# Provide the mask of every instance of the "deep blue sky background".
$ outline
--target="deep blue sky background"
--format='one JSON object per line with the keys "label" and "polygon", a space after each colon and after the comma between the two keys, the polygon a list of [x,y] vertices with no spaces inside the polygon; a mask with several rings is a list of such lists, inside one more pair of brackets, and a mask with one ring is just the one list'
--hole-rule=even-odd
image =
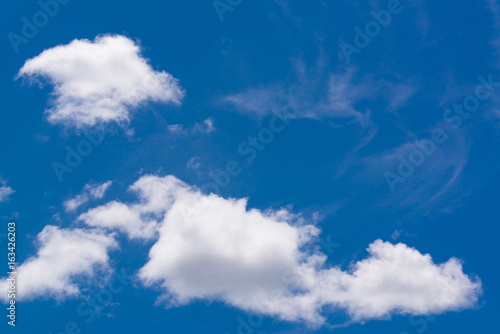
{"label": "deep blue sky background", "polygon": [[[485,290],[478,309],[438,315],[424,333],[496,333],[495,319],[499,312],[498,249],[499,128],[500,122],[494,98],[486,102],[457,130],[441,125],[444,110],[473,92],[479,75],[500,79],[497,51],[491,43],[500,33],[487,1],[402,1],[405,10],[348,65],[339,57],[339,41],[353,42],[355,26],[363,27],[371,18],[368,13],[374,8],[386,8],[386,1],[292,1],[285,7],[274,1],[244,1],[220,21],[210,1],[73,1],[61,7],[58,14],[15,54],[6,36],[10,32],[20,33],[23,15],[29,18],[40,9],[35,1],[3,1],[0,16],[1,25],[0,132],[0,175],[16,191],[8,202],[0,204],[1,220],[16,219],[19,262],[36,253],[35,236],[48,224],[72,227],[75,217],[64,213],[62,202],[78,192],[87,182],[117,181],[103,201],[131,196],[122,192],[144,172],[172,174],[192,185],[206,185],[208,168],[221,169],[232,159],[245,162],[236,149],[241,142],[269,124],[270,116],[260,119],[237,112],[236,108],[219,103],[223,97],[250,89],[297,81],[293,66],[299,59],[320,82],[322,75],[354,69],[358,79],[406,82],[416,91],[398,110],[391,110],[382,99],[375,98],[357,103],[360,110],[371,109],[371,118],[379,130],[369,144],[356,151],[364,132],[357,123],[340,126],[332,119],[295,119],[266,149],[221,191],[221,196],[249,197],[249,206],[262,209],[293,205],[293,211],[308,214],[318,211],[325,216],[320,225],[324,236],[341,245],[329,257],[329,262],[346,268],[350,262],[364,258],[368,244],[379,238],[393,242],[393,231],[402,231],[397,241],[431,254],[437,264],[454,257],[464,260],[464,273],[480,276]],[[187,94],[181,107],[150,104],[132,118],[133,137],[119,133],[107,136],[102,144],[60,183],[51,168],[52,161],[64,161],[66,145],[74,147],[84,136],[47,123],[43,114],[52,87],[34,88],[13,79],[26,60],[49,48],[79,38],[92,39],[102,33],[123,34],[140,42],[155,69],[164,70],[179,79]],[[237,317],[248,318],[244,313],[217,303],[198,303],[168,310],[153,305],[158,293],[145,288],[128,286],[123,293],[113,296],[118,304],[105,310],[113,317],[104,316],[87,325],[74,311],[82,300],[64,302],[42,301],[20,304],[17,333],[60,333],[71,319],[80,325],[83,333],[236,333]],[[384,179],[385,166],[375,158],[416,139],[429,138],[430,131],[437,126],[445,127],[450,139],[406,182],[392,193]],[[421,326],[412,326],[407,316],[395,316],[391,321],[374,321],[337,329],[321,328],[318,333],[420,333]],[[112,253],[113,265],[133,272],[145,263],[150,244],[125,243],[121,251]],[[166,128],[171,124],[190,126],[212,116],[217,130],[209,135],[174,136]],[[267,318],[255,333],[305,333],[308,328]],[[456,165],[446,165],[455,158],[465,163],[459,177],[444,189]],[[192,157],[199,157],[200,169],[196,171],[185,166]],[[333,314],[330,322],[342,323],[342,315]],[[324,61],[325,68],[314,74],[318,61]],[[444,190],[437,199],[427,200]]]}

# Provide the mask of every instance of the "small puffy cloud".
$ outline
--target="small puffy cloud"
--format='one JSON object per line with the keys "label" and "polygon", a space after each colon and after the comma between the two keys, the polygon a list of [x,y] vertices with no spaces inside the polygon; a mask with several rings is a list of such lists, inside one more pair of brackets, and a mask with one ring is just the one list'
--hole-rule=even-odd
{"label": "small puffy cloud", "polygon": [[391,239],[396,240],[402,236],[403,235],[408,235],[408,233],[403,230],[396,230],[392,233],[391,238]]}
{"label": "small puffy cloud", "polygon": [[262,211],[247,208],[247,199],[226,199],[214,194],[207,195],[171,176],[161,177],[146,174],[129,188],[140,196],[137,203],[126,204],[114,201],[92,210],[80,217],[88,225],[116,229],[126,233],[131,237],[153,237],[146,231],[152,224],[159,237],[149,252],[149,261],[139,270],[139,278],[147,285],[160,290],[159,302],[171,306],[183,305],[198,300],[219,301],[246,311],[275,317],[288,321],[303,321],[312,326],[323,325],[330,312],[346,311],[354,322],[385,318],[395,314],[427,315],[475,307],[481,292],[481,282],[466,275],[459,260],[453,258],[442,264],[434,264],[431,257],[403,244],[396,245],[378,240],[370,245],[365,259],[352,264],[348,270],[326,265],[326,255],[314,247],[320,232],[316,226],[306,223],[302,217],[283,209]]}
{"label": "small puffy cloud", "polygon": [[193,157],[187,162],[186,167],[190,169],[197,170],[201,167],[201,162],[199,160],[201,159],[198,157]]}
{"label": "small puffy cloud", "polygon": [[153,219],[147,219],[144,214],[142,219],[141,209],[140,205],[133,205],[129,206],[123,203],[114,201],[107,204],[90,210],[84,214],[80,215],[79,220],[90,226],[105,228],[122,232],[127,234],[130,239],[152,239],[155,235],[157,226],[157,222]]}
{"label": "small puffy cloud", "polygon": [[80,215],[79,220],[83,222],[89,226],[106,228],[120,231],[127,234],[130,239],[142,239],[146,240],[154,238],[156,234],[159,221],[169,207],[169,203],[172,203],[177,191],[181,191],[184,186],[181,186],[183,183],[174,177],[161,178],[153,176],[144,176],[130,187],[129,191],[137,193],[140,199],[139,202],[127,204],[120,202],[114,201],[90,210]]}
{"label": "small puffy cloud", "polygon": [[81,206],[88,202],[92,199],[102,199],[105,193],[112,183],[112,181],[109,181],[102,184],[89,184],[85,185],[81,193],[70,199],[64,202],[64,207],[67,212],[71,212],[77,210]]}
{"label": "small puffy cloud", "polygon": [[196,132],[204,133],[208,133],[207,134],[212,132],[215,131],[215,127],[214,122],[212,118],[208,118],[201,123],[196,123],[193,130]]}
{"label": "small puffy cloud", "polygon": [[0,182],[0,202],[3,202],[8,200],[10,196],[11,195],[15,192],[12,188],[8,187],[5,182]]}
{"label": "small puffy cloud", "polygon": [[192,128],[187,128],[183,125],[179,124],[172,124],[167,127],[169,131],[173,134],[181,135],[194,134],[208,134],[216,130],[213,118],[209,118],[201,122],[196,122]]}
{"label": "small puffy cloud", "polygon": [[70,212],[74,211],[82,205],[88,202],[89,199],[87,194],[80,194],[64,202],[65,211]]}
{"label": "small puffy cloud", "polygon": [[54,86],[52,106],[47,110],[49,123],[58,123],[77,128],[87,128],[100,123],[114,121],[129,121],[131,110],[149,101],[181,103],[184,93],[177,80],[164,71],[155,71],[145,58],[141,57],[141,47],[129,38],[119,35],[102,35],[97,37],[92,41],[84,39],[80,40],[75,40],[66,45],[60,45],[46,50],[34,58],[27,60],[19,72],[18,77],[27,77],[31,79],[41,77],[46,79]]}
{"label": "small puffy cloud", "polygon": [[[109,272],[109,260],[108,251],[118,247],[113,236],[103,234],[93,230],[71,229],[61,229],[55,226],[46,226],[37,238],[39,245],[37,256],[32,257],[17,267],[17,300],[31,300],[39,298],[53,298],[57,300],[78,296],[80,292],[77,282],[79,277],[97,278],[98,274],[105,275]],[[8,281],[4,279],[0,283],[0,300],[7,302]]]}
{"label": "small puffy cloud", "polygon": [[183,134],[187,132],[183,125],[179,124],[172,124],[167,127],[170,132],[176,134]]}
{"label": "small puffy cloud", "polygon": [[90,184],[85,186],[85,190],[87,190],[94,199],[102,199],[105,193],[112,183],[112,181],[108,181],[102,184],[92,185]]}

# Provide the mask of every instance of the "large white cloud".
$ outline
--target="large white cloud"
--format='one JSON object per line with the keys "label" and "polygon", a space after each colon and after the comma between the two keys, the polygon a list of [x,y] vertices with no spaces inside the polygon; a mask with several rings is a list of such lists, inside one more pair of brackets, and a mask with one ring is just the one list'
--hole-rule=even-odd
{"label": "large white cloud", "polygon": [[85,128],[101,122],[116,121],[128,121],[130,117],[130,110],[148,101],[180,103],[184,93],[177,80],[164,71],[159,72],[154,70],[147,60],[141,56],[141,47],[129,38],[118,35],[101,35],[90,41],[85,39],[73,41],[66,45],[60,45],[46,50],[34,58],[28,60],[20,70],[18,76],[25,76],[31,79],[39,77],[47,78],[54,87],[52,106],[47,110],[48,120],[52,123],[60,123],[78,128]]}
{"label": "large white cloud", "polygon": [[[109,270],[108,262],[109,258],[108,251],[118,246],[112,235],[107,235],[93,230],[71,229],[61,229],[55,226],[46,226],[38,236],[39,249],[37,255],[28,259],[17,268],[17,286],[16,299],[20,301],[41,298],[53,298],[59,300],[79,295],[80,291],[77,282],[78,278],[83,276],[98,279],[98,275],[106,275]],[[8,283],[5,279],[0,281],[0,300],[7,302]]]}
{"label": "large white cloud", "polygon": [[138,274],[146,285],[161,289],[160,302],[170,305],[183,305],[195,300],[220,301],[246,311],[275,316],[288,321],[305,321],[312,325],[323,325],[328,312],[347,311],[353,321],[387,317],[393,314],[435,314],[447,311],[474,307],[481,292],[481,282],[463,273],[461,262],[453,258],[442,264],[435,264],[429,255],[425,255],[403,244],[396,245],[378,240],[369,246],[367,258],[352,265],[349,271],[325,265],[326,256],[312,247],[319,232],[318,228],[305,222],[301,217],[284,210],[248,210],[246,199],[225,199],[214,194],[206,195],[171,176],[161,177],[147,175],[140,179],[130,188],[139,193],[140,201],[132,204],[113,202],[82,215],[82,220],[93,226],[116,228],[134,236],[140,236],[140,229],[154,221],[158,228],[159,238],[150,251],[149,260]]}

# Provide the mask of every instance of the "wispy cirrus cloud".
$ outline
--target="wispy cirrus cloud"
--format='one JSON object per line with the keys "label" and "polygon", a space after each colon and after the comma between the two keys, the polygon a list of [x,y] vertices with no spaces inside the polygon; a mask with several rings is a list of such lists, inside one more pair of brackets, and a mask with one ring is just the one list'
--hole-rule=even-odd
{"label": "wispy cirrus cloud", "polygon": [[365,128],[377,128],[371,119],[371,110],[363,105],[367,101],[381,99],[385,101],[387,110],[394,112],[408,101],[416,92],[416,86],[409,82],[393,82],[385,80],[378,80],[369,75],[359,76],[354,69],[346,69],[333,72],[328,70],[325,62],[320,60],[315,68],[309,70],[301,60],[293,60],[294,70],[292,78],[286,82],[280,82],[257,88],[251,88],[242,92],[225,96],[220,102],[234,107],[238,112],[261,118],[270,114],[275,110],[281,110],[285,107],[297,118],[307,118],[333,121],[337,125],[356,123]]}
{"label": "wispy cirrus cloud", "polygon": [[99,123],[114,121],[118,122],[129,121],[133,110],[148,101],[179,104],[184,96],[184,92],[179,85],[179,81],[165,71],[155,71],[145,58],[141,54],[141,46],[125,36],[117,35],[101,35],[96,37],[94,41],[83,39],[73,41],[66,45],[61,45],[45,50],[39,55],[26,61],[18,73],[18,77],[26,77],[32,82],[42,78],[46,79],[54,88],[50,108],[46,110],[49,123],[60,124],[80,129],[91,127]]}
{"label": "wispy cirrus cloud", "polygon": [[467,139],[463,131],[452,129],[448,124],[440,123],[432,130],[399,145],[379,153],[361,158],[354,164],[364,172],[356,173],[357,182],[365,182],[369,180],[379,180],[381,186],[385,187],[388,196],[380,198],[380,204],[392,207],[413,207],[421,213],[433,210],[449,212],[462,201],[461,196],[456,196],[454,191],[459,185],[468,162],[471,149],[471,144]]}

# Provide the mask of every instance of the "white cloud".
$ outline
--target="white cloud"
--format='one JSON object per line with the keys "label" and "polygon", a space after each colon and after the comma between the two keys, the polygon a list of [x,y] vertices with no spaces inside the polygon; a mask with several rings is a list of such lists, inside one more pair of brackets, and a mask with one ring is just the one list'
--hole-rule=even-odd
{"label": "white cloud", "polygon": [[60,123],[78,128],[87,128],[102,122],[117,121],[129,121],[131,110],[148,101],[180,103],[184,93],[180,87],[178,81],[169,74],[163,71],[159,72],[154,70],[145,58],[141,57],[141,48],[138,44],[126,37],[118,35],[102,35],[95,38],[93,42],[85,39],[73,41],[66,45],[60,45],[46,50],[34,58],[27,60],[19,72],[18,77],[24,76],[31,79],[41,77],[45,78],[54,86],[53,97],[53,104],[47,111],[49,123]]}
{"label": "white cloud", "polygon": [[66,211],[69,212],[75,211],[77,209],[82,205],[88,202],[89,201],[88,194],[84,193],[82,194],[76,195],[75,197],[64,202],[64,206]]}
{"label": "white cloud", "polygon": [[171,176],[161,177],[148,175],[140,178],[130,189],[138,193],[141,201],[133,204],[114,202],[90,211],[81,218],[91,226],[117,228],[132,237],[140,237],[144,227],[153,224],[158,227],[159,238],[151,249],[148,261],[139,272],[139,276],[145,284],[162,290],[158,302],[173,306],[182,305],[197,300],[220,301],[243,310],[273,316],[289,321],[305,321],[311,325],[323,325],[328,312],[347,311],[354,322],[388,317],[392,314],[432,314],[474,307],[481,292],[481,283],[463,274],[461,262],[453,258],[443,264],[435,264],[429,255],[424,255],[402,243],[396,245],[378,240],[369,246],[369,257],[352,265],[349,271],[325,265],[326,256],[312,246],[320,233],[318,228],[286,210],[265,210],[247,209],[247,199],[225,199],[214,194],[206,195]]}
{"label": "white cloud", "polygon": [[209,118],[204,120],[204,121],[200,123],[198,122],[194,124],[192,128],[187,128],[183,125],[179,124],[172,124],[167,127],[170,132],[174,134],[180,135],[197,134],[201,133],[204,134],[208,134],[216,130],[213,118]]}
{"label": "white cloud", "polygon": [[215,129],[214,121],[212,118],[208,118],[201,123],[195,123],[193,131],[197,132],[206,133],[208,133],[207,134],[212,132],[216,130]]}
{"label": "white cloud", "polygon": [[81,193],[70,199],[64,202],[65,210],[68,212],[75,211],[81,206],[85,204],[92,199],[102,199],[105,193],[112,183],[112,181],[109,181],[102,184],[89,184],[85,185]]}
{"label": "white cloud", "polygon": [[92,209],[87,212],[80,215],[79,220],[90,226],[114,229],[126,233],[130,239],[149,239],[154,238],[157,231],[158,222],[163,216],[165,212],[173,201],[177,191],[180,191],[182,182],[173,177],[160,178],[153,176],[144,176],[128,189],[138,194],[140,198],[139,203],[125,204],[117,201],[113,201],[102,206]]}
{"label": "white cloud", "polygon": [[[139,278],[148,286],[157,288],[162,292],[158,301],[169,306],[178,306],[197,300],[219,301],[246,311],[276,317],[288,321],[305,321],[308,325],[317,326],[324,324],[329,313],[346,310],[353,322],[387,318],[394,314],[426,315],[472,308],[476,305],[481,291],[481,282],[464,274],[461,262],[454,258],[442,264],[435,264],[431,257],[403,244],[396,245],[378,240],[370,245],[366,259],[352,264],[348,270],[326,265],[326,256],[314,247],[320,232],[316,226],[306,223],[302,217],[285,210],[267,210],[247,209],[247,199],[225,199],[214,194],[206,195],[172,176],[160,177],[146,174],[128,189],[138,194],[139,202],[128,204],[115,201],[88,211],[79,218],[88,225],[122,231],[132,238],[152,239],[159,231],[159,238],[149,252],[149,261],[139,270]],[[108,270],[108,250],[117,247],[114,237],[95,230],[69,230],[48,225],[38,236],[40,247],[37,255],[18,267],[18,291],[21,300],[50,297],[60,299],[78,295],[80,291],[76,281],[77,277],[83,275],[96,277],[97,269]],[[0,281],[0,290],[7,290],[7,281]]]}
{"label": "white cloud", "polygon": [[167,127],[169,131],[175,134],[182,134],[187,132],[183,125],[179,124],[172,124],[174,125],[170,125]]}
{"label": "white cloud", "polygon": [[346,308],[354,321],[360,321],[368,319],[389,317],[391,313],[420,315],[437,314],[448,311],[474,307],[482,288],[480,282],[473,282],[468,276],[463,273],[460,261],[454,258],[442,264],[434,264],[430,255],[424,255],[412,248],[400,243],[396,245],[378,240],[368,247],[369,256],[364,260],[355,263],[350,273],[340,272],[337,268],[326,271],[320,272],[316,290],[321,303],[337,305]]}
{"label": "white cloud", "polygon": [[95,199],[102,199],[105,193],[112,183],[112,181],[108,181],[104,183],[99,185],[94,185],[90,184],[85,186],[85,189],[89,191],[90,195]]}
{"label": "white cloud", "polygon": [[190,169],[197,170],[201,167],[201,162],[199,160],[201,159],[198,157],[193,157],[187,162],[186,167]]}
{"label": "white cloud", "polygon": [[[37,255],[28,259],[17,268],[17,287],[16,300],[30,300],[38,298],[53,298],[59,300],[80,295],[80,290],[76,282],[78,278],[83,276],[98,279],[98,275],[105,275],[109,272],[108,259],[109,261],[108,251],[118,246],[112,235],[105,235],[93,230],[69,229],[61,229],[55,226],[46,226],[38,236],[39,249]],[[8,284],[5,279],[0,282],[0,299],[5,302],[7,297]]]}
{"label": "white cloud", "polygon": [[127,234],[130,239],[150,239],[154,237],[157,229],[157,223],[154,219],[146,218],[148,217],[141,218],[141,205],[136,205],[128,206],[125,204],[115,201],[91,210],[79,216],[79,220],[90,226],[107,228],[108,229],[115,229]]}
{"label": "white cloud", "polygon": [[5,182],[0,182],[0,202],[3,202],[8,200],[10,196],[11,195],[15,192],[12,188],[8,187]]}
{"label": "white cloud", "polygon": [[[257,210],[246,211],[247,200],[226,199],[213,195],[206,196],[195,190],[178,192],[174,203],[168,211],[160,228],[160,238],[150,251],[150,261],[140,270],[140,277],[148,284],[159,283],[164,289],[163,299],[174,305],[187,303],[196,299],[217,299],[246,310],[253,309],[268,298],[273,290],[282,288],[281,275],[291,269],[312,267],[318,260],[315,256],[307,257],[298,250],[320,232],[312,225],[301,225],[300,218],[292,215],[285,210],[261,212]],[[292,220],[298,224],[294,227],[286,222]],[[281,315],[279,311],[270,313]]]}

